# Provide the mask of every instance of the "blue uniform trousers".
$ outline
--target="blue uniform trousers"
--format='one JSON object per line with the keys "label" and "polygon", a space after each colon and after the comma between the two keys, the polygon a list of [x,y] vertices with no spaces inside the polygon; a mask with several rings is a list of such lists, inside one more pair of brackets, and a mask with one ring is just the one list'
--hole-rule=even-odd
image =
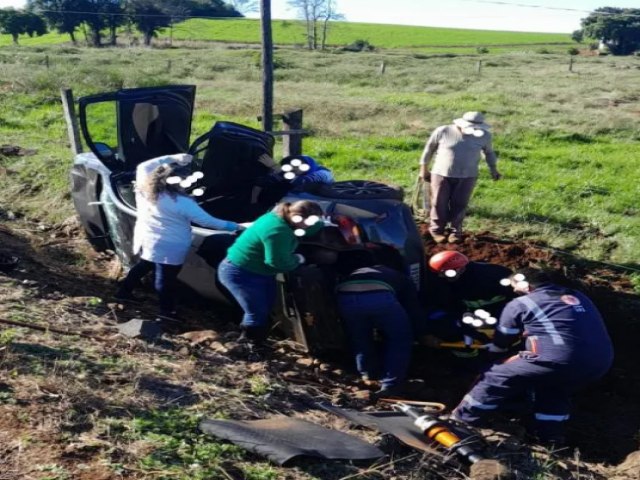
{"label": "blue uniform trousers", "polygon": [[411,323],[406,312],[393,293],[389,291],[374,291],[359,293],[338,293],[338,307],[346,328],[352,349],[355,355],[357,369],[361,375],[376,379],[379,368],[374,339],[374,329],[378,330],[383,336],[382,372],[380,378],[383,390],[397,385],[405,379],[410,360],[413,339]]}
{"label": "blue uniform trousers", "polygon": [[600,365],[591,366],[586,362],[564,365],[532,358],[529,352],[522,352],[502,363],[493,365],[480,379],[453,412],[453,417],[469,424],[478,424],[488,413],[502,409],[515,400],[527,397],[533,402],[535,432],[541,439],[552,440],[562,437],[564,426],[570,415],[570,397],[573,392],[590,382],[601,377],[608,370]]}

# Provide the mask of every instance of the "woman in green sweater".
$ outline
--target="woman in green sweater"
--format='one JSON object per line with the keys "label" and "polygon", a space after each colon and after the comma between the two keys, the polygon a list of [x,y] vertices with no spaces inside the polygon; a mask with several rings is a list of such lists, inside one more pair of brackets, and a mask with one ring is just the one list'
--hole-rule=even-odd
{"label": "woman in green sweater", "polygon": [[292,271],[305,262],[302,255],[294,253],[298,245],[298,237],[316,234],[323,226],[321,206],[311,201],[298,201],[294,203],[280,203],[275,210],[260,217],[241,235],[229,249],[226,257],[220,265],[218,271],[219,280],[230,292],[244,311],[241,341],[258,345],[267,337],[269,316],[276,299],[276,274]]}

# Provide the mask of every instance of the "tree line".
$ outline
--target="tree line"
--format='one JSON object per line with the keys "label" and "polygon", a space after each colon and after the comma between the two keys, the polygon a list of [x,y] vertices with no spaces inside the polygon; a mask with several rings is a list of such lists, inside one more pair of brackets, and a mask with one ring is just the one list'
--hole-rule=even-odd
{"label": "tree line", "polygon": [[581,29],[572,32],[572,39],[579,43],[586,39],[598,40],[601,46],[605,46],[613,55],[628,55],[640,52],[640,9],[633,8],[602,7],[593,11],[585,18],[581,20]]}
{"label": "tree line", "polygon": [[73,43],[77,42],[76,35],[78,31],[82,31],[91,45],[98,47],[104,44],[115,45],[119,27],[134,27],[142,34],[145,45],[149,45],[158,32],[188,17],[243,17],[242,11],[246,12],[256,8],[256,2],[252,0],[233,0],[229,3],[219,0],[28,0],[26,8],[22,11],[11,8],[0,9],[0,32],[11,35],[16,45],[21,34],[32,36],[45,34],[48,28],[63,34],[68,34]]}

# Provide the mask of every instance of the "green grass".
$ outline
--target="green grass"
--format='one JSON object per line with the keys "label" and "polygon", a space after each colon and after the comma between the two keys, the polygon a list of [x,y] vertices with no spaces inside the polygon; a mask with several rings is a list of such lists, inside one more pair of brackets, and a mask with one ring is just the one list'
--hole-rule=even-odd
{"label": "green grass", "polygon": [[[69,41],[69,35],[62,35],[55,32],[51,32],[41,36],[30,37],[26,35],[21,35],[18,40],[20,46],[27,46],[50,45],[64,43]],[[13,38],[9,35],[0,35],[0,47],[13,45]]]}
{"label": "green grass", "polygon": [[[304,141],[304,150],[332,168],[339,179],[369,178],[412,188],[422,147],[431,130],[468,110],[484,110],[493,128],[503,181],[491,182],[484,166],[470,211],[469,226],[477,230],[488,229],[523,238],[541,239],[549,244],[589,258],[636,264],[640,243],[640,218],[636,199],[640,197],[640,174],[633,160],[640,154],[638,143],[636,79],[640,58],[578,57],[572,73],[568,71],[568,55],[524,53],[446,57],[397,52],[349,53],[320,53],[282,47],[276,51],[276,113],[298,106],[304,109],[305,126],[312,134]],[[206,131],[216,120],[227,119],[256,126],[261,100],[259,53],[252,48],[218,45],[205,49],[90,49],[67,47],[0,48],[0,133],[2,142],[39,150],[34,157],[0,159],[0,164],[11,171],[6,177],[0,177],[0,207],[13,208],[53,221],[60,221],[73,212],[68,191],[67,174],[71,160],[58,95],[59,87],[72,86],[77,96],[125,87],[170,83],[195,83],[198,87],[193,137]],[[114,118],[107,109],[100,116],[99,131],[109,142]],[[476,72],[477,59],[485,59],[481,75]],[[381,60],[388,66],[384,75],[377,73]],[[47,71],[42,60],[48,54],[52,61]]]}
{"label": "green grass", "polygon": [[[345,46],[357,40],[365,40],[377,48],[392,49],[413,49],[422,53],[449,53],[466,54],[475,53],[478,46],[489,47],[489,53],[502,53],[506,51],[521,50],[535,51],[545,49],[551,52],[565,52],[569,46],[575,45],[567,34],[534,33],[522,32],[475,30],[341,22],[333,22],[330,27],[328,38],[328,46]],[[210,41],[234,43],[248,43],[259,44],[261,40],[259,19],[191,19],[175,25],[172,32],[174,40],[189,41]],[[303,22],[292,20],[274,20],[272,24],[274,42],[278,45],[306,45],[306,34]],[[20,36],[19,43],[23,46],[51,45],[69,42],[69,36],[53,32],[40,37]],[[171,29],[165,29],[159,32],[157,43],[167,43],[171,34]],[[0,46],[12,45],[11,35],[0,35]],[[125,32],[121,30],[119,40],[128,43],[130,39]],[[82,34],[78,31],[77,36],[78,41],[82,41]]]}
{"label": "green grass", "polygon": [[[458,29],[341,22],[331,24],[328,40],[329,45],[346,45],[362,39],[379,48],[460,47],[539,44],[563,44],[568,45],[572,43],[568,34],[533,33]],[[260,43],[260,21],[250,19],[215,20],[205,19],[192,19],[177,25],[174,29],[174,38],[182,40],[205,40],[246,43]],[[272,23],[274,43],[284,45],[306,44],[306,38],[304,22],[287,20],[276,20]]]}

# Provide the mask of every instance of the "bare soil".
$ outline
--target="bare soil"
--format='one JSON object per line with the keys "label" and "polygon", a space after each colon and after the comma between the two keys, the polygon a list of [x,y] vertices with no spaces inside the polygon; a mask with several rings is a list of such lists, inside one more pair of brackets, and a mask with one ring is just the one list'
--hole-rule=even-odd
{"label": "bare soil", "polygon": [[[263,418],[278,413],[302,418],[386,444],[376,433],[352,427],[346,422],[313,407],[315,400],[326,400],[349,407],[370,409],[367,386],[359,382],[347,357],[312,359],[284,340],[274,340],[267,361],[250,362],[234,353],[235,322],[231,312],[192,297],[186,304],[183,325],[154,345],[118,335],[113,327],[132,318],[147,318],[154,313],[153,292],[144,293],[145,302],[135,308],[110,302],[119,268],[113,257],[93,253],[72,220],[59,228],[25,220],[13,220],[0,225],[0,251],[21,257],[17,271],[0,275],[0,318],[88,334],[95,340],[0,325],[0,480],[190,478],[144,462],[160,447],[131,425],[153,412],[165,411],[243,419]],[[506,419],[493,430],[483,430],[494,456],[511,468],[514,479],[639,479],[640,379],[636,341],[640,332],[640,300],[625,275],[608,267],[564,257],[538,244],[506,241],[486,232],[468,237],[461,246],[435,246],[424,236],[428,254],[444,248],[458,248],[473,259],[498,263],[514,268],[534,263],[555,267],[593,298],[605,315],[617,351],[615,366],[605,379],[577,396],[570,434],[571,447],[554,453],[528,442],[522,428]],[[392,458],[370,468],[338,462],[330,466],[306,461],[287,469],[273,467],[274,475],[254,478],[323,479],[357,478],[468,479],[469,470],[454,462],[443,466],[437,455],[419,455],[407,449],[394,449]],[[474,376],[453,364],[447,351],[417,350],[412,372],[417,398],[456,405]],[[264,465],[262,460],[248,454],[239,460],[221,459],[218,478],[248,478],[243,465]]]}

